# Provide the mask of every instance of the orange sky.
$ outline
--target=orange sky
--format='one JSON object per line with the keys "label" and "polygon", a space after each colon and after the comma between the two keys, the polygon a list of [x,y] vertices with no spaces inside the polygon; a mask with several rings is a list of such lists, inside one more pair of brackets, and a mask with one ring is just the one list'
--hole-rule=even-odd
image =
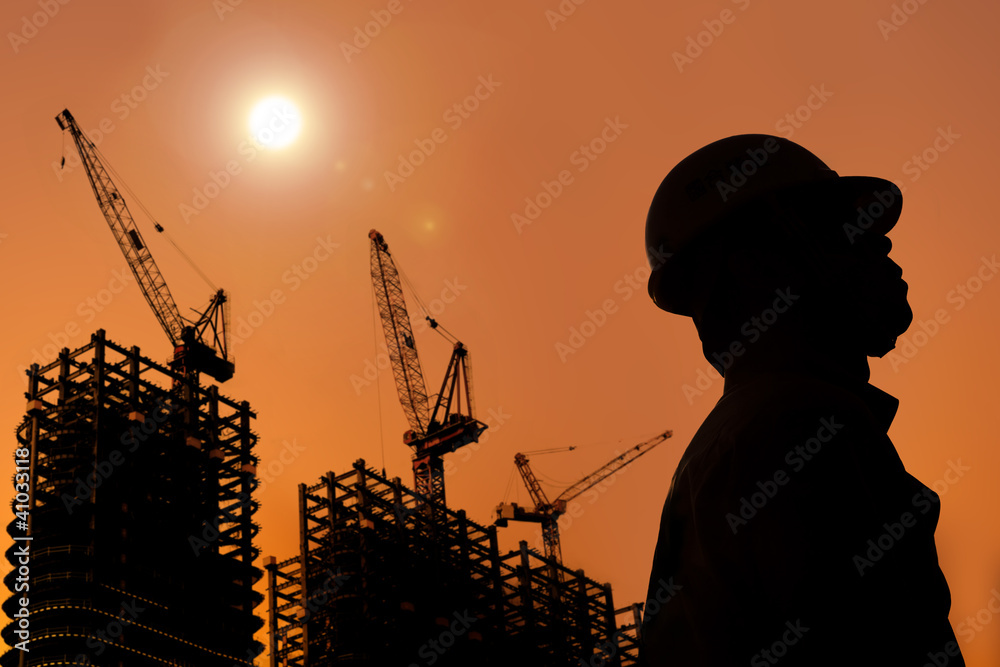
{"label": "orange sky", "polygon": [[[999,281],[976,282],[981,268],[1000,248],[994,209],[998,46],[994,34],[1000,11],[994,3],[722,0],[692,4],[626,1],[466,3],[411,0],[344,3],[202,0],[155,3],[65,0],[9,0],[0,7],[3,146],[0,284],[7,286],[6,333],[0,356],[0,422],[13,429],[24,411],[21,368],[53,341],[79,347],[96,328],[158,360],[171,348],[134,283],[92,308],[126,266],[93,199],[82,168],[58,172],[62,138],[53,116],[68,107],[86,130],[105,127],[99,148],[185,250],[232,298],[233,320],[259,323],[236,345],[237,373],[223,391],[257,409],[262,467],[284,468],[262,491],[262,551],[285,559],[296,547],[296,485],[366,458],[386,470],[410,482],[409,451],[400,440],[406,426],[388,371],[381,371],[381,425],[378,386],[352,383],[376,357],[367,231],[377,227],[425,301],[442,298],[439,320],[472,350],[478,416],[494,428],[478,452],[454,454],[455,470],[447,479],[450,503],[485,524],[504,494],[516,451],[582,444],[579,450],[532,460],[553,495],[624,448],[670,427],[676,434],[591,501],[562,535],[566,563],[612,585],[619,606],[643,598],[661,507],[681,451],[721,393],[721,381],[702,380],[703,394],[686,393],[706,366],[691,322],[656,310],[642,289],[644,216],[656,185],[675,162],[706,142],[742,132],[773,132],[802,143],[843,175],[881,175],[905,187],[906,206],[892,237],[916,317],[907,358],[874,360],[872,382],[902,400],[891,435],[908,470],[928,485],[945,478],[951,462],[969,469],[938,486],[944,497],[937,546],[953,595],[952,619],[970,667],[1000,662],[1000,621],[987,606],[1000,587],[1000,535],[991,527],[1000,496],[995,428]],[[246,151],[248,113],[256,99],[282,93],[299,104],[305,125],[297,143],[279,153]],[[202,306],[211,293],[172,247],[140,223],[181,308]],[[451,346],[425,330],[416,337],[430,386],[439,383]],[[609,299],[611,314],[572,355],[556,347]],[[237,171],[194,215],[184,212],[232,160]],[[400,169],[400,154],[434,148],[411,173]],[[384,21],[373,38],[346,49],[373,16]],[[531,526],[503,531],[502,547],[534,537]],[[324,246],[333,250],[300,276],[295,268]],[[931,336],[914,336],[942,308],[944,321]],[[548,206],[530,212],[526,198]]]}

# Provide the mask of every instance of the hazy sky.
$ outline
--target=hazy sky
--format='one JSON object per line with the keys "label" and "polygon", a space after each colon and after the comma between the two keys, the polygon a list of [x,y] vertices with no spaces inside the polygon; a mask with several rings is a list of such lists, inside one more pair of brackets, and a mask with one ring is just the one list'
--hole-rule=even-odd
{"label": "hazy sky", "polygon": [[[377,227],[434,315],[471,349],[478,416],[491,425],[488,443],[456,454],[447,482],[450,504],[487,524],[506,490],[515,452],[578,444],[579,450],[531,459],[552,496],[622,450],[670,427],[676,435],[598,493],[581,498],[582,512],[562,533],[565,563],[613,586],[617,606],[643,599],[663,500],[683,448],[721,393],[722,381],[710,377],[691,321],[656,310],[645,292],[644,219],[652,194],[671,165],[706,142],[742,132],[774,133],[802,143],[843,175],[885,176],[906,190],[892,255],[904,270],[916,319],[899,352],[872,363],[872,382],[902,400],[890,433],[908,470],[943,495],[937,549],[953,595],[952,620],[970,666],[995,665],[1000,657],[1000,551],[997,531],[996,338],[1000,292],[995,197],[998,8],[994,3],[721,0],[683,4],[609,0],[475,3],[404,0],[341,3],[198,0],[156,3],[67,0],[9,0],[0,7],[3,152],[0,283],[7,287],[6,334],[0,353],[0,422],[13,429],[23,415],[23,366],[53,359],[58,346],[80,347],[95,329],[164,361],[172,349],[137,289],[95,203],[83,169],[59,160],[75,153],[53,118],[68,107],[140,199],[211,279],[231,293],[237,372],[222,390],[257,409],[264,487],[260,542],[264,555],[292,556],[297,542],[297,484],[347,469],[358,457],[412,483],[403,414],[384,361],[368,273],[368,230]],[[255,149],[247,122],[256,101],[279,94],[298,104],[303,128],[283,151]],[[204,306],[212,291],[146,219],[141,228],[183,311]],[[416,337],[429,387],[440,383],[451,345],[421,325]],[[502,549],[536,537],[534,526],[502,530]],[[508,499],[529,500],[518,480]]]}

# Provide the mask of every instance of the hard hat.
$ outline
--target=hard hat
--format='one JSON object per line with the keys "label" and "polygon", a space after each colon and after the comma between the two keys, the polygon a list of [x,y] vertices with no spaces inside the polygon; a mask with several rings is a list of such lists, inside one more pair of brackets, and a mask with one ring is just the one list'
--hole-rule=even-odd
{"label": "hard hat", "polygon": [[[898,220],[902,205],[901,190],[888,180],[872,177],[841,177],[810,151],[787,139],[763,134],[746,134],[729,137],[712,143],[696,151],[677,164],[664,178],[654,196],[647,216],[645,235],[647,257],[652,271],[648,284],[649,295],[660,309],[683,315],[693,315],[698,272],[691,249],[696,244],[709,251],[720,235],[707,234],[725,220],[739,222],[738,213],[750,204],[766,203],[774,208],[793,201],[804,234],[831,237],[831,231],[844,241],[853,243],[857,234],[885,235]],[[748,217],[745,224],[753,224],[754,218]]]}

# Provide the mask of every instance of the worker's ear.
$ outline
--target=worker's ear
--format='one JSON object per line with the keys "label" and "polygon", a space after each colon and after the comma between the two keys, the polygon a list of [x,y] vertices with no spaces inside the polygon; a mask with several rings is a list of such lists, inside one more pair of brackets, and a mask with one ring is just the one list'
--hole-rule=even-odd
{"label": "worker's ear", "polygon": [[750,245],[731,249],[726,258],[726,269],[734,282],[748,292],[755,292],[760,290],[771,291],[793,285],[805,290],[818,281],[820,267],[814,265],[808,256],[788,245],[778,244],[776,245]]}

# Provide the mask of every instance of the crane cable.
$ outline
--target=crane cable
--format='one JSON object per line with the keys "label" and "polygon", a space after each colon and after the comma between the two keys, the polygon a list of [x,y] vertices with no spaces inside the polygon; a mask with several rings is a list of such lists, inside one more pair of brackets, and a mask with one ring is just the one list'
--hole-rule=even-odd
{"label": "crane cable", "polygon": [[521,452],[522,454],[526,455],[530,454],[534,455],[538,455],[556,453],[575,450],[579,446],[570,446],[566,447],[554,448],[547,449],[533,450],[529,450]]}
{"label": "crane cable", "polygon": [[428,308],[421,298],[410,280],[398,263],[395,263],[398,272],[403,282],[405,283],[414,299],[417,303],[424,316],[430,323],[433,330],[437,331],[440,335],[453,344],[459,342],[457,338],[435,320],[431,315]]}
{"label": "crane cable", "polygon": [[512,466],[510,474],[506,485],[505,490],[503,497],[503,501],[505,504],[510,495],[511,490],[515,480],[516,465]]}
{"label": "crane cable", "polygon": [[114,169],[106,158],[97,147],[92,144],[94,150],[101,158],[107,169],[112,172],[128,193],[131,198],[153,223],[156,231],[162,234],[168,241],[199,275],[213,291],[219,290],[214,283],[180,246],[170,236],[125,181]]}
{"label": "crane cable", "polygon": [[563,491],[577,482],[566,482],[552,478],[552,477],[536,471],[535,476],[544,480],[548,484],[553,487],[561,487]]}
{"label": "crane cable", "polygon": [[[206,283],[213,291],[218,291],[217,287],[198,265],[197,266],[188,254],[177,244],[142,202],[119,173],[114,168],[97,146],[85,136],[81,129],[81,135],[102,161],[102,166],[114,176],[118,183],[128,194],[130,198],[154,225],[157,232],[161,233]],[[63,155],[61,167],[65,167],[65,132],[63,132]]]}
{"label": "crane cable", "polygon": [[378,315],[377,306],[377,297],[375,285],[372,283],[373,311],[373,346],[375,353],[375,364],[376,377],[379,431],[381,449],[382,467],[382,476],[386,477],[385,458],[385,450],[383,430],[383,423],[380,380],[381,374],[378,367],[377,324]]}

